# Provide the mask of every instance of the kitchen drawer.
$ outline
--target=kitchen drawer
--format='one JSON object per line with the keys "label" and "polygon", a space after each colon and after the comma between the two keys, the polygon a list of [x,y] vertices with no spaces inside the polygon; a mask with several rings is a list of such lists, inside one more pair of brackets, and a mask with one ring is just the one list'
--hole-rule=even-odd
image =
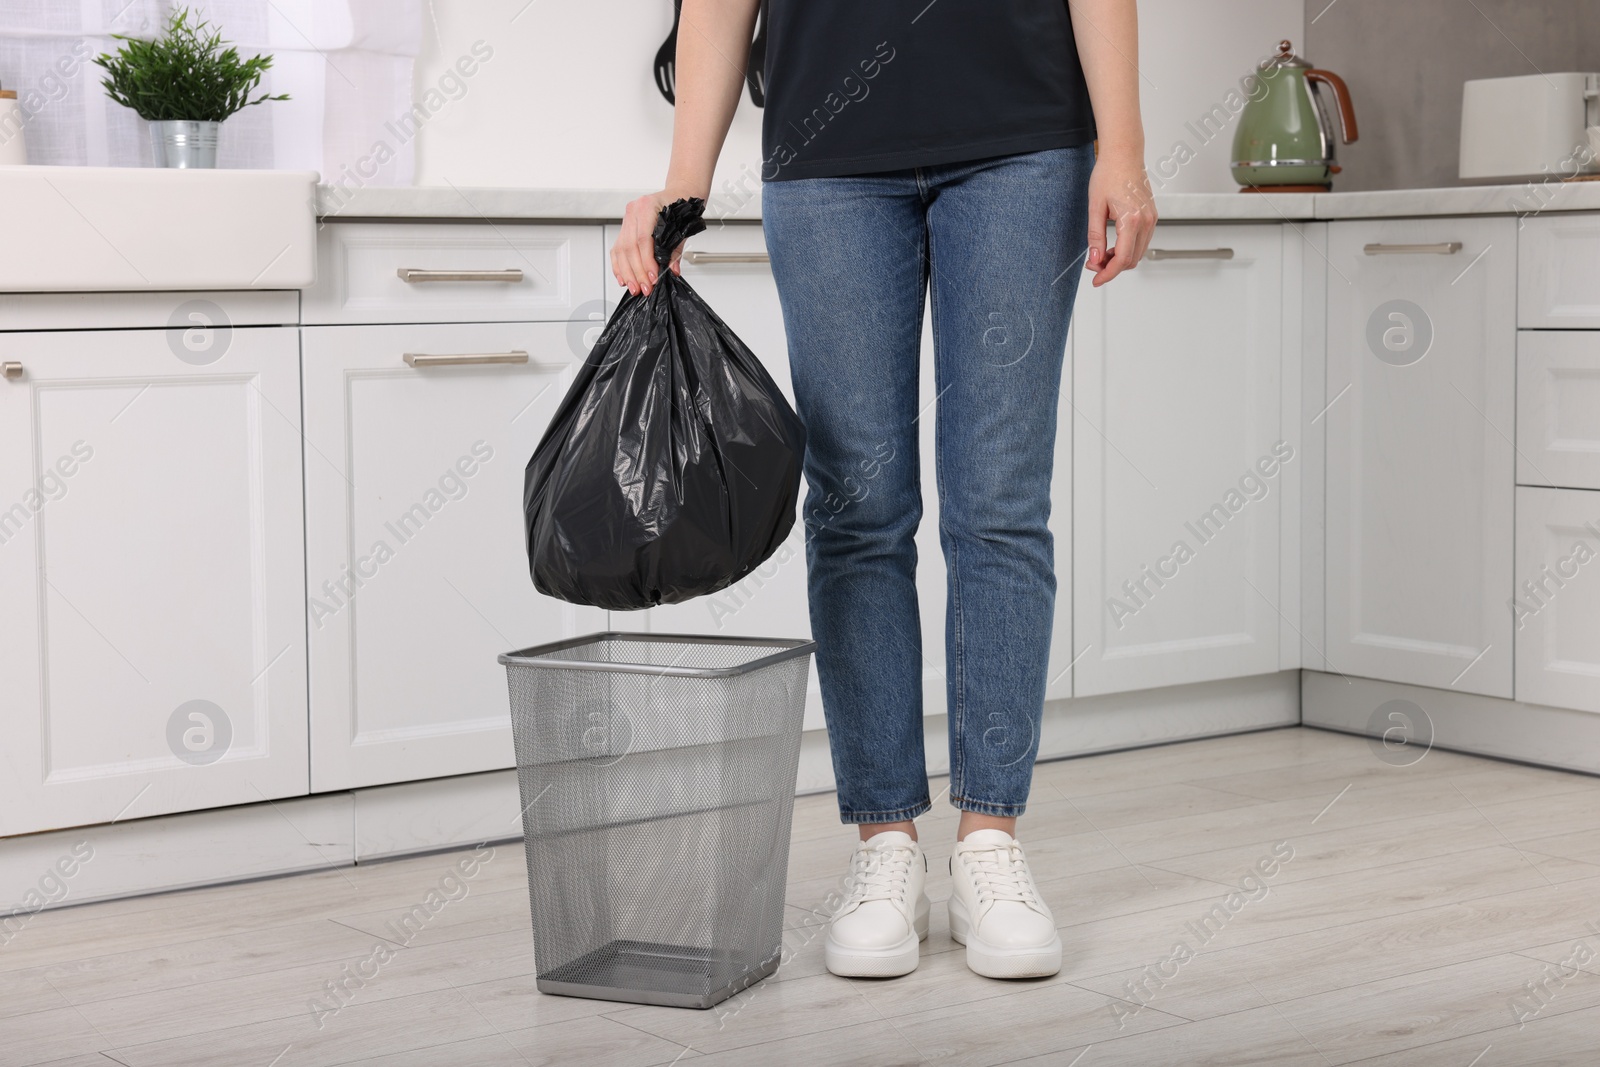
{"label": "kitchen drawer", "polygon": [[[604,281],[603,226],[514,223],[359,223],[329,222],[319,234],[317,282],[303,294],[302,322],[309,324],[366,324],[436,322],[560,321],[578,318],[601,305]],[[415,273],[409,281],[401,276],[407,272],[468,273],[469,278],[441,278]]]}
{"label": "kitchen drawer", "polygon": [[1594,491],[1521,487],[1516,490],[1517,534],[1515,593],[1512,607],[1515,618],[1515,696],[1525,702],[1600,713],[1600,494]]}
{"label": "kitchen drawer", "polygon": [[1524,221],[1519,238],[1519,271],[1518,326],[1525,328],[1600,328],[1600,214],[1549,215]]}
{"label": "kitchen drawer", "polygon": [[1600,489],[1600,332],[1574,331],[1521,331],[1518,344],[1517,427],[1518,484],[1591,489]]}

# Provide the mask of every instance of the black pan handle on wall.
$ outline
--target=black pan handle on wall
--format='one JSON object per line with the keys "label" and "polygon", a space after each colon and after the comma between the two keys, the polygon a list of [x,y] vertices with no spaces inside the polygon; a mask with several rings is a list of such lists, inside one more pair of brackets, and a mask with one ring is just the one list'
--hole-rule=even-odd
{"label": "black pan handle on wall", "polygon": [[681,14],[682,0],[674,0],[674,12],[673,23],[669,34],[656,53],[654,64],[654,78],[659,91],[670,104],[675,104],[676,49],[679,25]]}
{"label": "black pan handle on wall", "polygon": [[751,99],[755,106],[764,108],[766,88],[767,12],[768,0],[761,0],[758,14],[757,25],[748,60],[746,78]]}
{"label": "black pan handle on wall", "polygon": [[[767,39],[767,0],[761,0],[755,32],[747,62],[746,80],[751,100],[756,107],[764,107],[766,88],[765,68]],[[654,62],[654,77],[658,89],[669,104],[675,105],[676,71],[676,49],[681,16],[682,0],[674,0],[674,19],[669,35],[657,51]]]}

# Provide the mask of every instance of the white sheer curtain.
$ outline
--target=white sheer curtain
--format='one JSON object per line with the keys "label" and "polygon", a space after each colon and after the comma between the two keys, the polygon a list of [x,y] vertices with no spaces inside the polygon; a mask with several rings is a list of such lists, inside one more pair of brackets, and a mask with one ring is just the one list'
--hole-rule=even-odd
{"label": "white sheer curtain", "polygon": [[100,83],[105,72],[89,60],[121,45],[110,34],[150,36],[161,26],[174,6],[184,6],[216,25],[243,56],[270,52],[275,62],[262,81],[262,91],[291,94],[291,100],[248,107],[222,125],[218,166],[241,168],[315,169],[331,182],[360,170],[359,184],[411,184],[414,153],[402,119],[411,113],[413,64],[421,44],[421,0],[198,0],[176,5],[169,0],[0,0],[0,87],[18,91],[31,164],[138,166],[152,163],[144,120],[106,97]]}

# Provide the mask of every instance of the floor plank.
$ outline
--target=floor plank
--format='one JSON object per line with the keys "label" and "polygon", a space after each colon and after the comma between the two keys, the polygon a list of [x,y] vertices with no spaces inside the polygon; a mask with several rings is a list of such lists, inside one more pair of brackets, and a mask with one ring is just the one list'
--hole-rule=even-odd
{"label": "floor plank", "polygon": [[1600,1031],[1600,1009],[1590,1008],[1537,1019],[1523,1026],[1509,1026],[1355,1061],[1361,1067],[1434,1067],[1459,1064],[1463,1067],[1589,1067],[1596,1062],[1597,1035]]}
{"label": "floor plank", "polygon": [[1195,982],[1218,981],[1224,976],[1251,981],[1275,999],[1308,996],[1410,973],[1517,951],[1567,938],[1592,937],[1589,918],[1600,899],[1600,880],[1531,888],[1461,903],[1384,915],[1369,920],[1223,950],[1191,961]]}
{"label": "floor plank", "polygon": [[1328,1061],[1271,1008],[1257,1008],[1180,1026],[1165,1027],[1086,1045],[1078,1045],[1045,1055],[1007,1062],[1007,1067],[1152,1067],[1156,1065],[1190,1067],[1326,1067]]}
{"label": "floor plank", "polygon": [[[1513,1005],[1523,991],[1525,982],[1538,976],[1543,968],[1524,957],[1508,954],[1413,973],[1285,1002],[1277,1007],[1286,1020],[1332,1063],[1343,1064],[1499,1029],[1519,1021]],[[1582,971],[1560,995],[1549,999],[1541,1013],[1545,1017],[1600,1005],[1600,977]]]}

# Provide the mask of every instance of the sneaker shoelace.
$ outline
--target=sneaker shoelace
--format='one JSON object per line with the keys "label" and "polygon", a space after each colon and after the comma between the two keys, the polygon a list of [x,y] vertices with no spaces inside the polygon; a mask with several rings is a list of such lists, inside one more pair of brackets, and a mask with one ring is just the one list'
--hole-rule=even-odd
{"label": "sneaker shoelace", "polygon": [[915,849],[906,845],[891,845],[872,848],[858,848],[853,858],[850,891],[846,904],[878,900],[904,901],[908,890],[910,871]]}
{"label": "sneaker shoelace", "polygon": [[980,904],[996,901],[1015,901],[1033,905],[1041,903],[1020,845],[1014,841],[1009,844],[963,851],[961,857],[972,877],[972,882]]}

